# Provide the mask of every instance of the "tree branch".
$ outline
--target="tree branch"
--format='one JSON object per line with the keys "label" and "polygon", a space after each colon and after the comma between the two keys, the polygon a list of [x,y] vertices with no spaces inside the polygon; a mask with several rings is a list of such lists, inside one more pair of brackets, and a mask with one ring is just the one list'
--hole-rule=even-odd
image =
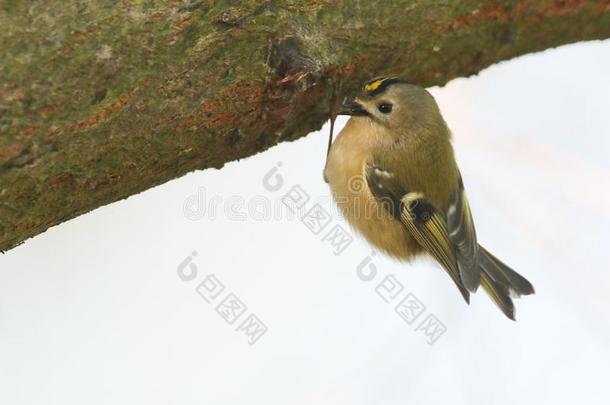
{"label": "tree branch", "polygon": [[193,170],[214,167],[262,151],[279,142],[293,140],[319,128],[328,117],[331,104],[373,76],[392,74],[426,86],[442,84],[455,77],[472,75],[494,62],[576,41],[610,37],[610,1],[553,0],[491,1],[341,1],[327,0],[291,1],[113,1],[69,2],[50,0],[43,2],[0,1],[0,205],[0,250],[8,249],[58,223],[175,178]]}

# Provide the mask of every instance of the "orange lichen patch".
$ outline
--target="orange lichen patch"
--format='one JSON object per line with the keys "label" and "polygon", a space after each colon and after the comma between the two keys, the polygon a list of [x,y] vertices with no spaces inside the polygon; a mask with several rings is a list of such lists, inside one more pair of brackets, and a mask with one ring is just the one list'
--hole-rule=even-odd
{"label": "orange lichen patch", "polygon": [[547,16],[559,16],[569,14],[578,10],[588,3],[587,1],[583,0],[555,0],[549,4],[546,8],[536,15],[536,18],[543,18]]}
{"label": "orange lichen patch", "polygon": [[70,126],[70,131],[74,133],[94,127],[101,122],[109,118],[113,114],[121,109],[139,92],[142,87],[148,83],[149,79],[145,78],[138,83],[132,90],[122,95],[119,99],[96,114],[83,121],[77,123]]}
{"label": "orange lichen patch", "polygon": [[178,112],[161,118],[154,124],[153,125],[153,129],[157,129],[162,126],[163,126],[168,123],[177,119],[181,116]]}
{"label": "orange lichen patch", "polygon": [[196,115],[192,115],[185,118],[176,126],[176,130],[181,131],[195,127],[202,121],[201,117]]}
{"label": "orange lichen patch", "polygon": [[459,17],[448,23],[440,25],[437,29],[440,31],[444,31],[450,29],[456,29],[470,26],[480,21],[492,19],[506,19],[510,18],[510,14],[503,6],[490,6],[480,9],[475,9],[469,14]]}
{"label": "orange lichen patch", "polygon": [[[240,115],[239,113],[227,111],[223,112],[219,112],[209,118],[209,113],[213,113],[226,108],[223,103],[217,99],[204,101],[199,107],[196,113],[184,117],[176,127],[177,130],[183,130],[200,126],[207,128],[212,128],[217,126],[234,124],[238,119]],[[264,92],[260,85],[241,81],[227,87],[223,93],[221,99],[231,101],[237,103],[254,104],[260,101]],[[156,125],[162,125],[177,117],[174,116],[169,119],[161,119]]]}
{"label": "orange lichen patch", "polygon": [[[509,10],[501,6],[491,6],[480,9],[473,10],[470,14],[459,17],[452,21],[441,25],[437,27],[438,31],[444,31],[450,29],[456,29],[470,26],[481,21],[494,19],[507,20],[512,20],[520,17],[526,14],[532,14],[531,19],[535,21],[539,21],[547,17],[560,16],[569,14],[577,11],[581,8],[589,3],[587,0],[557,0],[553,1],[543,9],[539,11],[530,9],[538,4],[531,0],[525,0]],[[606,5],[601,11],[605,11],[608,7],[609,2],[605,1]]]}
{"label": "orange lichen patch", "polygon": [[202,103],[199,109],[200,112],[209,112],[218,109],[220,102],[216,100],[212,100]]}
{"label": "orange lichen patch", "polygon": [[[577,11],[581,8],[589,3],[587,0],[556,0],[551,2],[543,9],[536,12],[531,18],[535,21],[539,21],[547,17],[560,16],[569,14]],[[527,12],[529,8],[536,4],[532,0],[526,0],[518,5],[515,9],[515,14],[519,14]],[[597,8],[602,12],[605,10]],[[534,11],[533,9],[528,11]],[[605,3],[610,3],[606,1]]]}
{"label": "orange lichen patch", "polygon": [[205,128],[212,128],[223,125],[229,125],[235,123],[239,117],[239,113],[229,112],[223,112],[225,113],[220,113],[210,118],[199,115],[192,115],[186,118],[181,122],[177,125],[177,130],[183,130],[195,127],[201,126]]}
{"label": "orange lichen patch", "polygon": [[22,129],[17,132],[17,136],[22,137],[29,137],[33,135],[39,128],[35,126],[31,127],[30,127]]}
{"label": "orange lichen patch", "polygon": [[234,124],[237,120],[240,114],[229,112],[219,114],[210,120],[206,121],[203,125],[205,128],[211,128],[222,125],[227,125]]}
{"label": "orange lichen patch", "polygon": [[63,103],[55,103],[57,104],[52,104],[41,108],[37,111],[40,113],[45,116],[61,111],[65,108]]}
{"label": "orange lichen patch", "polygon": [[534,6],[535,8],[536,4],[535,0],[525,0],[515,6],[514,11],[515,14],[522,14],[528,11],[528,9]]}
{"label": "orange lichen patch", "polygon": [[9,147],[8,148],[0,149],[0,163],[3,163],[9,160],[18,156],[25,148],[25,146],[21,144],[17,144]]}
{"label": "orange lichen patch", "polygon": [[261,99],[263,95],[263,87],[259,84],[255,84],[248,82],[244,81],[240,81],[228,87],[225,92],[226,96],[232,99],[234,98],[247,103],[251,103],[257,101]]}

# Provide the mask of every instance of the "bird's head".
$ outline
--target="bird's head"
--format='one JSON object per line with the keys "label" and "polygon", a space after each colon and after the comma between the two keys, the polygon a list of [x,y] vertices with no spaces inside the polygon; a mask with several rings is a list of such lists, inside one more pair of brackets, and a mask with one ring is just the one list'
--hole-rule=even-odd
{"label": "bird's head", "polygon": [[384,77],[369,81],[364,85],[360,94],[351,101],[342,105],[339,114],[352,116],[375,125],[379,125],[390,130],[413,129],[433,125],[438,121],[443,122],[437,105],[434,99],[426,89],[395,77]]}

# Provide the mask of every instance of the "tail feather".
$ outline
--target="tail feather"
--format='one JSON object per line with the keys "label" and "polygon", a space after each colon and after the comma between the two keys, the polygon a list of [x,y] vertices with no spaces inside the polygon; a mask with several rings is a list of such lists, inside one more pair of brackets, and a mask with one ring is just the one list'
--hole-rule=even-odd
{"label": "tail feather", "polygon": [[509,292],[505,286],[495,281],[487,274],[481,265],[481,285],[496,304],[508,318],[514,321],[515,319],[515,312],[514,305],[510,296]]}
{"label": "tail feather", "polygon": [[479,251],[478,260],[481,271],[481,284],[493,300],[508,318],[515,320],[515,311],[511,296],[517,297],[534,293],[534,288],[530,282],[498,259],[481,246],[479,244]]}
{"label": "tail feather", "polygon": [[513,296],[518,297],[522,295],[529,295],[535,293],[534,287],[529,281],[502,262],[484,248],[479,245],[479,261],[482,266],[494,280],[500,282],[508,287],[509,291]]}

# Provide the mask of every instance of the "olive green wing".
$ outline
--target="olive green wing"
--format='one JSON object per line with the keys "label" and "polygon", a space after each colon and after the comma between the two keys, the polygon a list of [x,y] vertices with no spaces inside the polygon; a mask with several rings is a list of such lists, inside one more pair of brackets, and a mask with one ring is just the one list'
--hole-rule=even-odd
{"label": "olive green wing", "polygon": [[462,283],[456,252],[444,215],[440,212],[418,192],[408,190],[395,179],[393,174],[377,166],[368,165],[365,169],[365,176],[371,193],[379,200],[394,217],[402,223],[417,242],[431,255],[437,260],[450,276],[460,291],[466,302],[469,302],[469,293]]}
{"label": "olive green wing", "polygon": [[469,291],[475,292],[480,283],[480,272],[478,260],[479,254],[479,249],[473,220],[461,177],[460,175],[458,187],[446,212],[447,228],[451,240],[454,247],[460,275],[463,284]]}

